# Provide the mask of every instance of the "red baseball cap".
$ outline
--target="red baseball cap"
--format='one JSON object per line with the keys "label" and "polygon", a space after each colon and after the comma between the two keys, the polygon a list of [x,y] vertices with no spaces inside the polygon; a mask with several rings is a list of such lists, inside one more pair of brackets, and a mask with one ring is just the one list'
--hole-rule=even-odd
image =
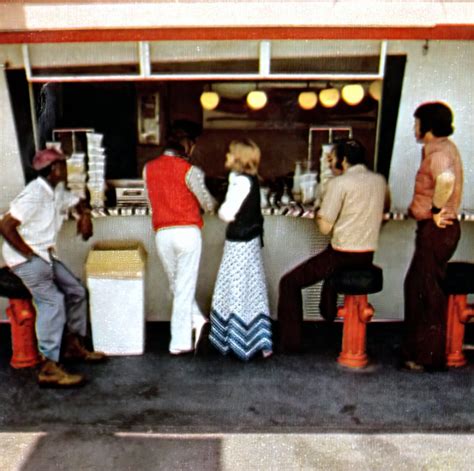
{"label": "red baseball cap", "polygon": [[33,159],[32,164],[33,168],[38,171],[47,167],[53,163],[57,161],[62,161],[66,160],[66,156],[62,153],[54,149],[46,149],[37,151]]}

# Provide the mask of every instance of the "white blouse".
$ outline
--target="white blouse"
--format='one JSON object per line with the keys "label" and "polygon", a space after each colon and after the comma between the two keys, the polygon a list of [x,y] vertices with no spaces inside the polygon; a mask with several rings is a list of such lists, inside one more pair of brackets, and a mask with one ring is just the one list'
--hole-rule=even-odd
{"label": "white blouse", "polygon": [[245,199],[250,192],[251,186],[251,180],[246,176],[232,171],[229,175],[229,184],[224,203],[221,206],[218,212],[219,218],[226,222],[231,222],[235,220],[235,217],[240,209]]}

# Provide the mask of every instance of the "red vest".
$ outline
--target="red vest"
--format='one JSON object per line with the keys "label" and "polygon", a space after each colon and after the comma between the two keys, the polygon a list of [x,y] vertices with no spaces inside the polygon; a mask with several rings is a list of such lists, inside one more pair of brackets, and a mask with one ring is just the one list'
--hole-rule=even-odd
{"label": "red vest", "polygon": [[154,231],[165,227],[194,225],[201,228],[203,224],[201,215],[199,202],[195,196],[188,188],[185,181],[187,172],[191,169],[191,164],[182,158],[174,156],[163,155],[158,158],[150,162],[146,166],[146,183],[148,195],[152,210],[152,222]]}

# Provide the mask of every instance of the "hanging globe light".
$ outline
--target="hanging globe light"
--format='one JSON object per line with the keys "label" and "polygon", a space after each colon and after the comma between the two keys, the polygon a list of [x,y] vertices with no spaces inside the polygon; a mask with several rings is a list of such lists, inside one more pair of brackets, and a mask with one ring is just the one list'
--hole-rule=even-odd
{"label": "hanging globe light", "polygon": [[268,101],[267,96],[265,92],[261,90],[255,90],[250,92],[247,96],[246,100],[249,107],[254,110],[259,110],[265,107]]}
{"label": "hanging globe light", "polygon": [[317,105],[317,101],[318,101],[316,93],[312,91],[304,91],[299,94],[298,99],[298,103],[301,108],[305,110],[309,110],[313,109]]}
{"label": "hanging globe light", "polygon": [[331,108],[337,105],[338,101],[339,103],[340,95],[339,91],[335,88],[329,88],[322,90],[319,95],[319,99],[322,105],[323,106],[327,108]]}
{"label": "hanging globe light", "polygon": [[220,99],[219,94],[213,91],[205,91],[201,94],[200,99],[201,105],[203,109],[208,110],[214,110],[218,106]]}
{"label": "hanging globe light", "polygon": [[342,89],[342,97],[344,101],[348,104],[352,106],[358,105],[363,99],[365,94],[363,86],[359,84],[351,84],[345,85]]}
{"label": "hanging globe light", "polygon": [[382,92],[382,83],[381,79],[376,81],[372,82],[369,88],[369,93],[372,98],[377,101],[381,100]]}

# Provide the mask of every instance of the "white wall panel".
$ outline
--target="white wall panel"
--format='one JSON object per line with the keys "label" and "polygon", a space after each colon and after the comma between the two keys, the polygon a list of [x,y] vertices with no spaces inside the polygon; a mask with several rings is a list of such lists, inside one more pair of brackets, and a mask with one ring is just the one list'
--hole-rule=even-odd
{"label": "white wall panel", "polygon": [[414,121],[413,114],[418,105],[426,101],[440,100],[449,104],[454,112],[455,133],[451,136],[458,146],[464,162],[465,180],[464,195],[462,209],[474,210],[474,98],[474,42],[450,41],[432,41],[428,43],[428,51],[424,55],[423,50],[424,41],[389,42],[389,52],[407,53],[407,61],[401,99],[392,158],[389,183],[392,191],[392,208],[403,213],[411,201],[416,172],[419,166],[421,157],[421,146],[415,142],[413,127]]}
{"label": "white wall panel", "polygon": [[5,69],[0,68],[0,214],[7,210],[10,201],[21,191],[24,186],[24,177],[14,122],[12,107],[8,91]]}

